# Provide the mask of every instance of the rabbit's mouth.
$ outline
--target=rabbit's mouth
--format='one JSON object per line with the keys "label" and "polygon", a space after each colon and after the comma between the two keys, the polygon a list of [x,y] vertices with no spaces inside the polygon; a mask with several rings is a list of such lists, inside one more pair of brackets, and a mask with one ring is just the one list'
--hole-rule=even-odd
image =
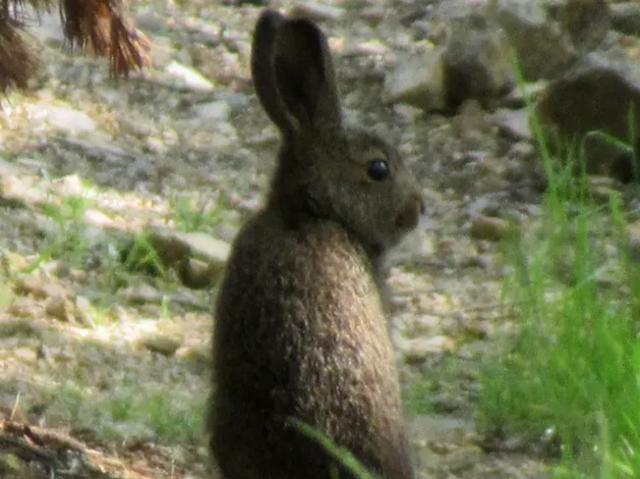
{"label": "rabbit's mouth", "polygon": [[395,226],[399,229],[405,231],[411,230],[417,226],[421,214],[424,214],[425,210],[425,206],[421,197],[417,194],[414,194],[407,202],[404,207],[395,218]]}

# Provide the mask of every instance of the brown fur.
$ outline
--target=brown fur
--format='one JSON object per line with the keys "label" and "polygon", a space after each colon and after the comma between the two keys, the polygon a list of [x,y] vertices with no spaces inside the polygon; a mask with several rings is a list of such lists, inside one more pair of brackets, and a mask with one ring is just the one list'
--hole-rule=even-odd
{"label": "brown fur", "polygon": [[[403,427],[397,371],[381,302],[378,266],[382,254],[416,224],[422,206],[413,179],[394,150],[381,139],[361,129],[343,126],[329,51],[325,38],[313,23],[305,20],[290,20],[268,9],[260,18],[254,36],[252,69],[256,91],[266,111],[282,132],[283,144],[266,208],[246,224],[236,240],[217,302],[214,341],[214,379],[216,392],[212,398],[209,424],[212,452],[226,479],[328,479],[335,463],[320,446],[286,423],[293,417],[328,435],[337,444],[347,448],[372,471],[384,479],[409,479],[414,477]],[[372,159],[387,161],[391,174],[382,181],[374,181],[366,173]],[[341,469],[341,478],[353,477]]]}

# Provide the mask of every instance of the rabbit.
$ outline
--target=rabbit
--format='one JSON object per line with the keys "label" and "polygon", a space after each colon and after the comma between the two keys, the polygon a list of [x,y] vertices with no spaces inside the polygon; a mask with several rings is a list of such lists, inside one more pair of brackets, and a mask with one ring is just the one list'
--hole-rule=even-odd
{"label": "rabbit", "polygon": [[394,149],[379,136],[343,121],[329,47],[323,32],[310,20],[285,16],[269,8],[260,15],[253,35],[251,68],[255,90],[264,109],[281,134],[281,148],[265,207],[246,223],[235,239],[217,299],[213,340],[214,386],[207,426],[213,458],[225,479],[307,479],[352,478],[356,477],[317,442],[292,424],[292,418],[314,428],[340,447],[347,449],[376,477],[387,479],[410,479],[415,477],[403,425],[397,368],[384,313],[381,272],[384,253],[416,225],[424,208],[415,180]]}

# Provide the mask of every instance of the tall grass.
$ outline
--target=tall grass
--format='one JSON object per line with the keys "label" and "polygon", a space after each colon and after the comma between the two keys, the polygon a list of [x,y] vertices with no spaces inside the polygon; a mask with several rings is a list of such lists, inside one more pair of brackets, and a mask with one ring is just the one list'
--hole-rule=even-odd
{"label": "tall grass", "polygon": [[619,195],[612,193],[607,203],[597,202],[591,195],[586,175],[580,172],[580,162],[575,149],[566,149],[560,162],[551,154],[534,118],[534,129],[538,137],[548,183],[541,220],[533,232],[514,239],[506,248],[506,260],[513,272],[505,282],[505,299],[511,303],[520,322],[517,337],[499,357],[490,360],[482,375],[483,390],[478,409],[479,424],[486,434],[518,435],[535,442],[546,434],[557,438],[560,465],[555,469],[554,478],[639,478],[640,471],[640,266],[629,256],[622,203]]}

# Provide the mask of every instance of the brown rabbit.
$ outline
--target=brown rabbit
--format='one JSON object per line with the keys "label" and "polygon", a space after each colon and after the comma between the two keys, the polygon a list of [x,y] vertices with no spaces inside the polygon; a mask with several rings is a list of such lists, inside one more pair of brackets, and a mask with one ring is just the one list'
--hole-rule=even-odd
{"label": "brown rabbit", "polygon": [[332,63],[326,38],[315,24],[308,20],[287,18],[274,11],[264,10],[255,27],[252,50],[252,74],[257,94],[268,115],[281,131],[282,146],[266,207],[245,225],[235,242],[217,303],[214,342],[214,385],[209,424],[212,451],[225,479],[308,479],[353,478],[324,449],[289,423],[292,417],[311,426],[333,439],[334,443],[350,450],[375,476],[387,479],[409,479],[414,477],[403,427],[397,371],[381,300],[379,266],[383,253],[416,225],[423,206],[414,180],[394,149],[370,131],[343,125]]}

